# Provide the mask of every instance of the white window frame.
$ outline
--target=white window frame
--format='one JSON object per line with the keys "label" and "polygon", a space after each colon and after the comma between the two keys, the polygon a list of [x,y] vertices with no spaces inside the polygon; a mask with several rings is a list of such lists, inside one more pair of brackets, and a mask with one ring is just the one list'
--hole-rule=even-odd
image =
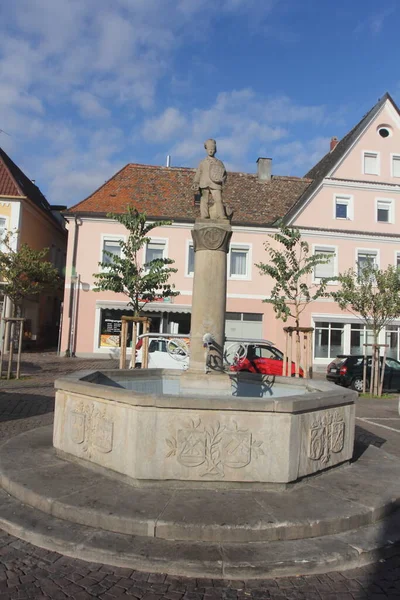
{"label": "white window frame", "polygon": [[[228,255],[228,280],[251,280],[252,270],[252,244],[236,242],[230,245]],[[231,258],[231,254],[232,250],[236,250],[240,251],[247,250],[246,273],[245,275],[231,275],[230,272]]]}
{"label": "white window frame", "polygon": [[[323,253],[323,251],[332,251],[335,253],[334,258],[334,277],[338,277],[338,246],[331,245],[325,244],[313,244],[312,248],[313,250],[313,255]],[[319,278],[315,277],[315,267],[312,272],[312,283],[320,283],[323,278]],[[329,280],[327,283],[329,285],[338,285],[338,282]]]}
{"label": "white window frame", "polygon": [[[333,218],[336,220],[354,220],[354,208],[353,195],[339,194],[334,194],[333,199]],[[347,204],[347,217],[345,218],[336,216],[336,206],[338,201],[342,204]]]}
{"label": "white window frame", "polygon": [[363,253],[368,254],[375,255],[376,259],[375,263],[378,269],[380,268],[380,251],[379,249],[369,248],[356,248],[355,251],[355,269],[358,274],[358,257],[359,253]]}
{"label": "white window frame", "polygon": [[193,241],[187,238],[186,243],[185,262],[185,277],[191,278],[191,280],[194,276],[194,272],[190,272],[190,274],[188,270],[189,266],[189,249],[190,247],[194,247]]}
{"label": "white window frame", "polygon": [[[101,263],[103,260],[103,256],[104,242],[107,241],[121,241],[125,242],[126,240],[126,236],[122,235],[112,234],[102,234],[101,237],[100,255],[99,262]],[[123,256],[123,252],[121,247],[121,257]],[[102,268],[99,264],[99,272],[100,270],[101,272]],[[105,270],[109,267],[103,267],[103,270]]]}
{"label": "white window frame", "polygon": [[391,153],[390,155],[391,159],[391,177],[398,179],[400,179],[400,176],[398,176],[394,175],[394,168],[393,170],[394,163],[394,159],[398,159],[400,162],[400,154],[395,153]]}
{"label": "white window frame", "polygon": [[[149,243],[162,244],[164,245],[163,257],[164,259],[169,257],[168,252],[168,245],[169,239],[167,238],[160,238],[152,237],[149,239]],[[147,247],[147,243],[143,248],[142,260],[144,265],[146,263]]]}
{"label": "white window frame", "polygon": [[[394,199],[377,197],[376,199],[375,197],[375,219],[376,223],[383,224],[383,225],[388,224],[392,224],[395,222],[394,215],[394,204],[393,200]],[[378,221],[378,204],[379,202],[388,205],[389,216],[389,220],[387,221]]]}
{"label": "white window frame", "polygon": [[[0,219],[3,219],[5,222],[4,233],[7,234],[10,230],[10,219],[9,217],[4,215],[0,215]],[[6,247],[5,247],[3,242],[0,237],[0,250],[4,252],[7,251]],[[13,242],[13,237],[15,236],[11,236],[10,243],[11,241],[11,247],[15,241]]]}
{"label": "white window frame", "polygon": [[[380,152],[373,150],[363,150],[362,153],[362,167],[361,169],[362,173],[366,175],[379,176],[381,171],[380,158]],[[366,173],[365,170],[365,155],[375,155],[377,159],[377,172],[375,173]]]}

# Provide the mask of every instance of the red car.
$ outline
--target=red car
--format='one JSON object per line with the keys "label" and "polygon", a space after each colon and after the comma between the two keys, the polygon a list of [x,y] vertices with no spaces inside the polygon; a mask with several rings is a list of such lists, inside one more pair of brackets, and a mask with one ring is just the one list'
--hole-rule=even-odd
{"label": "red car", "polygon": [[[283,368],[283,353],[273,346],[262,344],[248,344],[242,343],[239,348],[233,360],[233,364],[229,367],[231,371],[242,371],[272,375],[282,376]],[[292,361],[291,370],[291,375],[295,376],[295,363]],[[304,377],[304,372],[301,366],[299,370],[300,377]]]}

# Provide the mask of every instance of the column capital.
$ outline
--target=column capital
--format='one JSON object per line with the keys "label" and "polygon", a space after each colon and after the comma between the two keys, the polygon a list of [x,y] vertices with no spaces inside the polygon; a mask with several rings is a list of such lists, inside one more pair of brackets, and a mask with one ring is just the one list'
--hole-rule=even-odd
{"label": "column capital", "polygon": [[228,253],[229,249],[229,244],[232,234],[232,228],[228,219],[196,219],[192,233],[193,243],[195,252],[203,250],[214,250]]}

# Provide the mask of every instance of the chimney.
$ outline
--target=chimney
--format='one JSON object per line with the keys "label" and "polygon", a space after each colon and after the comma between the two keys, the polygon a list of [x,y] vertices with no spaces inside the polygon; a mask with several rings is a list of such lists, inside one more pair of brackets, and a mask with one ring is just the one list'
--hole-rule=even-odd
{"label": "chimney", "polygon": [[167,155],[166,166],[169,167],[171,166],[171,156],[169,155]]}
{"label": "chimney", "polygon": [[270,158],[265,158],[259,157],[257,160],[257,172],[259,181],[270,181],[271,179],[271,173],[272,159]]}
{"label": "chimney", "polygon": [[339,142],[339,139],[336,137],[332,137],[330,143],[330,151],[332,152],[335,148]]}

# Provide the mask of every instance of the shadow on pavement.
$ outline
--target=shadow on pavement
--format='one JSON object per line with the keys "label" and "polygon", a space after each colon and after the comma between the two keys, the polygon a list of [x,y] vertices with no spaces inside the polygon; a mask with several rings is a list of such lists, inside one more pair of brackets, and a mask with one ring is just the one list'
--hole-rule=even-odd
{"label": "shadow on pavement", "polygon": [[54,395],[44,395],[29,393],[8,393],[5,391],[0,393],[0,422],[23,419],[52,412],[54,412]]}
{"label": "shadow on pavement", "polygon": [[353,458],[353,462],[358,460],[366,450],[371,445],[381,448],[387,440],[367,430],[360,426],[356,425],[355,430],[355,438]]}

